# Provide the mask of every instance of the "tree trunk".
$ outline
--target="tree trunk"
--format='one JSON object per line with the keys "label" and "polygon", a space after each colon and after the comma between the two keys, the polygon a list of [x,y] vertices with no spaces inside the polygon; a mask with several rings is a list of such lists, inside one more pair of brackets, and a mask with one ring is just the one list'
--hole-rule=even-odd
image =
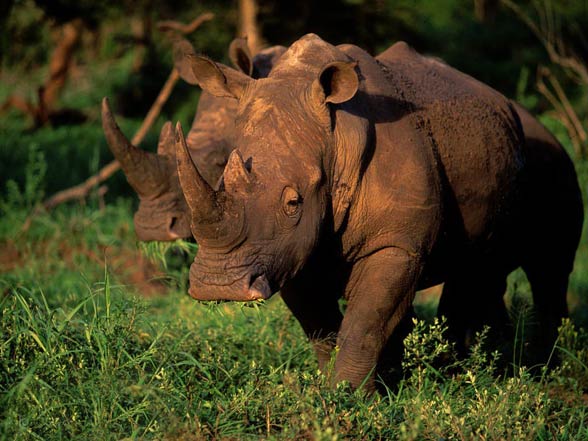
{"label": "tree trunk", "polygon": [[133,39],[135,46],[135,56],[132,67],[132,72],[136,73],[140,72],[145,62],[152,43],[152,22],[150,13],[146,10],[142,12],[141,16],[132,20],[131,24]]}
{"label": "tree trunk", "polygon": [[43,125],[48,121],[49,115],[54,109],[55,104],[67,79],[68,74],[70,69],[74,51],[81,37],[83,26],[81,19],[76,19],[63,25],[62,34],[51,56],[49,66],[49,77],[44,84],[39,90],[39,105],[37,118],[37,125]]}
{"label": "tree trunk", "polygon": [[257,19],[258,9],[257,0],[239,0],[239,17],[238,36],[247,37],[248,45],[252,54],[258,53],[264,46],[264,42],[262,38]]}
{"label": "tree trunk", "polygon": [[483,23],[490,22],[495,18],[497,11],[499,7],[500,0],[474,0],[474,10],[475,16],[478,21]]}

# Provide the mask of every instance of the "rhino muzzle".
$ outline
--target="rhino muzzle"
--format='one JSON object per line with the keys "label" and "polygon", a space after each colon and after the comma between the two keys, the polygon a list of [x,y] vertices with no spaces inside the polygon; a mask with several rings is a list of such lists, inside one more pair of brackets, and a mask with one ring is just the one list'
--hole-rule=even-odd
{"label": "rhino muzzle", "polygon": [[265,300],[270,298],[273,293],[267,278],[265,274],[257,275],[246,274],[245,276],[232,283],[227,285],[207,283],[199,279],[193,274],[193,267],[190,276],[190,287],[189,292],[190,296],[197,300],[204,301],[245,301]]}

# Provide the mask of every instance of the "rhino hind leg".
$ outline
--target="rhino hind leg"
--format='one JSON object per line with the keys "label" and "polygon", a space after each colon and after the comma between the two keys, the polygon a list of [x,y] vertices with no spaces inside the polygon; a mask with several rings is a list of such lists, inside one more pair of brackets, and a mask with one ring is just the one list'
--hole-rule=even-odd
{"label": "rhino hind leg", "polygon": [[438,316],[444,316],[447,320],[449,336],[455,342],[459,354],[465,356],[471,346],[475,341],[477,333],[483,330],[485,326],[490,326],[490,343],[500,343],[508,340],[512,333],[508,312],[504,302],[504,296],[506,289],[506,274],[502,271],[492,271],[488,269],[488,265],[481,265],[476,269],[468,268],[459,274],[448,279],[445,283],[438,307]]}
{"label": "rhino hind leg", "polygon": [[535,322],[532,351],[533,362],[540,364],[548,363],[553,364],[556,360],[554,349],[558,333],[558,328],[561,324],[562,319],[568,316],[568,310],[566,297],[570,270],[566,268],[559,262],[544,262],[537,265],[528,265],[523,267],[532,289],[535,318]]}

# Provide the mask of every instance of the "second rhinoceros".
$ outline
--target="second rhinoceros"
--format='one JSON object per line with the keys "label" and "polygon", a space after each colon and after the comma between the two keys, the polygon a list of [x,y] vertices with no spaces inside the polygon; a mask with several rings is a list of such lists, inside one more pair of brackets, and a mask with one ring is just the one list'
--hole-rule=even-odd
{"label": "second rhinoceros", "polygon": [[[388,339],[411,306],[416,290],[445,281],[441,308],[449,312],[450,325],[463,334],[495,318],[495,311],[501,311],[506,275],[522,265],[533,286],[535,304],[550,333],[566,312],[565,293],[579,238],[583,214],[575,172],[567,156],[555,151],[537,159],[526,145],[516,110],[504,96],[458,71],[417,54],[404,43],[398,43],[376,59],[354,45],[332,46],[311,33],[294,43],[279,60],[267,79],[255,79],[203,57],[187,54],[183,68],[191,70],[201,87],[215,96],[236,100],[236,149],[232,151],[218,187],[213,189],[194,165],[180,127],[176,127],[176,156],[181,185],[192,216],[191,229],[201,247],[190,270],[190,293],[195,299],[248,301],[268,298],[278,290],[315,345],[321,368],[327,362],[331,348],[336,343],[335,379],[374,388],[373,370]],[[348,305],[344,317],[339,310],[338,299],[345,296]],[[558,187],[552,192],[549,181]],[[548,166],[556,158],[556,168]]]}
{"label": "second rhinoceros", "polygon": [[[134,222],[137,238],[142,241],[169,241],[181,238],[191,238],[189,214],[178,180],[175,161],[175,141],[171,123],[166,123],[162,128],[156,153],[147,152],[132,145],[119,128],[116,123],[106,97],[102,103],[102,122],[108,144],[115,157],[120,163],[129,183],[139,196],[139,205],[134,217]],[[228,157],[234,147],[234,122],[237,104],[235,100],[216,96],[203,91],[199,100],[196,114],[187,138],[191,156],[201,171],[203,177],[212,187],[216,184],[222,173]],[[244,73],[255,78],[266,77],[272,66],[285,50],[283,46],[275,46],[264,50],[252,57],[247,48],[246,39],[234,39],[229,49],[229,56],[237,68]],[[176,57],[194,53],[193,47],[185,40],[180,40],[175,44]],[[181,72],[184,79],[195,85],[195,79],[187,72]]]}

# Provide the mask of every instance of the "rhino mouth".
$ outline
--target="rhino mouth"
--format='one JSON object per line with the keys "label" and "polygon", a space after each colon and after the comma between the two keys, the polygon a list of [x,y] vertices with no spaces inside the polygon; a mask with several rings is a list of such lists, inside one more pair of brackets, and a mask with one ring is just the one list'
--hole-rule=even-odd
{"label": "rhino mouth", "polygon": [[189,220],[184,213],[177,211],[170,211],[159,217],[154,216],[152,212],[139,210],[135,213],[134,220],[135,228],[137,236],[140,241],[172,241],[178,239],[187,239],[192,237],[189,222]]}
{"label": "rhino mouth", "polygon": [[189,293],[192,298],[202,301],[243,301],[243,302],[269,299],[274,292],[265,274],[246,274],[237,280],[227,284],[212,284],[193,278],[191,273]]}

